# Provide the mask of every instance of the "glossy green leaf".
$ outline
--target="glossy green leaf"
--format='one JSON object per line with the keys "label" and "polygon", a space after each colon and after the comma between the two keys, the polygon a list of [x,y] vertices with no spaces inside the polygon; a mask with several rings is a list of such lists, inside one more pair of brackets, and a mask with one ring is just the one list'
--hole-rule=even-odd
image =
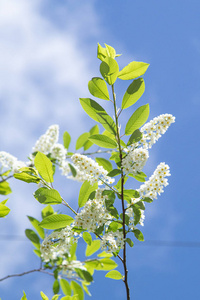
{"label": "glossy green leaf", "polygon": [[77,282],[73,281],[71,281],[71,288],[73,291],[75,296],[77,293],[78,297],[78,300],[84,300],[84,293],[82,288]]}
{"label": "glossy green leaf", "polygon": [[139,129],[136,129],[132,134],[130,137],[128,142],[127,145],[128,146],[141,140],[142,136],[142,131],[141,133]]}
{"label": "glossy green leaf", "polygon": [[117,148],[117,143],[115,141],[108,137],[104,135],[100,134],[95,134],[97,135],[92,135],[92,136],[88,138],[95,144],[101,147],[106,148],[113,148],[111,149]]}
{"label": "glossy green leaf", "polygon": [[60,285],[62,290],[64,294],[64,295],[68,295],[71,296],[71,289],[70,285],[68,281],[64,279],[60,279]]}
{"label": "glossy green leaf", "polygon": [[39,151],[36,155],[34,162],[36,168],[40,174],[43,179],[47,182],[49,183],[53,182],[53,172],[52,163],[48,157],[44,154],[40,152]]}
{"label": "glossy green leaf", "polygon": [[139,229],[134,229],[133,232],[136,238],[140,241],[144,241],[144,237],[142,233]]}
{"label": "glossy green leaf", "polygon": [[114,222],[114,221],[110,223],[109,226],[109,231],[111,231],[115,232],[122,227],[122,224],[121,224],[117,222]]}
{"label": "glossy green leaf", "polygon": [[26,237],[32,242],[36,244],[40,244],[40,240],[38,236],[34,231],[30,229],[26,229],[25,232]]}
{"label": "glossy green leaf", "polygon": [[112,253],[109,253],[105,251],[103,251],[96,256],[101,257],[105,257],[109,258],[113,256]]}
{"label": "glossy green leaf", "polygon": [[58,191],[54,189],[49,189],[45,187],[42,187],[35,191],[34,196],[41,204],[49,204],[53,205],[62,203],[62,199]]}
{"label": "glossy green leaf", "polygon": [[109,172],[112,170],[112,164],[108,160],[104,158],[96,157],[95,159],[97,163],[101,166],[106,170]]}
{"label": "glossy green leaf", "polygon": [[129,174],[129,176],[133,177],[134,178],[138,181],[140,182],[144,182],[147,180],[145,178],[148,176],[146,174],[142,172],[138,172],[138,174],[134,175]]}
{"label": "glossy green leaf", "polygon": [[70,216],[62,214],[53,214],[43,219],[42,222],[39,223],[40,226],[46,229],[57,229],[65,227],[68,225],[69,225],[75,220]]}
{"label": "glossy green leaf", "polygon": [[98,58],[103,61],[107,56],[108,55],[106,49],[107,48],[102,47],[98,42],[97,53],[97,58]]}
{"label": "glossy green leaf", "polygon": [[77,172],[75,168],[72,164],[69,163],[68,165],[69,165],[71,172],[74,178],[75,176],[76,178]]}
{"label": "glossy green leaf", "polygon": [[77,150],[84,146],[85,143],[87,142],[88,138],[90,135],[87,131],[86,133],[81,134],[77,140],[76,143],[76,150]]}
{"label": "glossy green leaf", "polygon": [[100,240],[93,240],[91,244],[92,245],[87,245],[86,251],[85,254],[86,256],[90,256],[95,253],[95,252],[99,250],[100,246]]}
{"label": "glossy green leaf", "polygon": [[[110,57],[114,59],[116,56],[116,51],[112,46],[105,44],[106,48],[107,56]],[[119,56],[118,54],[117,56]]]}
{"label": "glossy green leaf", "polygon": [[49,300],[49,299],[41,290],[40,294],[42,298],[42,300]]}
{"label": "glossy green leaf", "polygon": [[[95,134],[99,134],[99,129],[98,125],[93,126],[90,130],[89,133],[90,136]],[[88,150],[93,144],[91,141],[87,140],[85,144],[84,145],[84,151]]]}
{"label": "glossy green leaf", "polygon": [[109,258],[103,258],[99,260],[99,265],[98,263],[97,267],[94,268],[97,270],[104,270],[106,271],[114,269],[118,266],[115,261]]}
{"label": "glossy green leaf", "polygon": [[108,272],[105,276],[105,277],[117,280],[121,280],[123,278],[122,274],[118,271],[116,270],[115,270]]}
{"label": "glossy green leaf", "polygon": [[122,171],[118,169],[114,169],[108,173],[107,176],[111,177],[115,177],[116,176],[122,174]]}
{"label": "glossy green leaf", "polygon": [[23,295],[21,299],[22,300],[27,300],[26,294],[23,290]]}
{"label": "glossy green leaf", "polygon": [[59,292],[60,288],[59,281],[56,279],[53,284],[53,288],[52,286],[53,290],[53,293],[56,294]]}
{"label": "glossy green leaf", "polygon": [[79,277],[85,281],[90,283],[91,282],[93,281],[93,277],[92,276],[88,271],[80,269],[75,269],[75,270]]}
{"label": "glossy green leaf", "polygon": [[91,237],[90,233],[85,231],[84,233],[83,231],[83,235],[82,235],[85,242],[89,245],[91,245],[92,241],[92,237]]}
{"label": "glossy green leaf", "polygon": [[152,203],[153,201],[154,200],[148,197],[145,197],[141,200],[148,203]]}
{"label": "glossy green leaf", "polygon": [[12,176],[15,176],[13,177],[19,180],[21,180],[28,183],[38,183],[42,180],[38,177],[33,175],[28,174],[25,172],[19,172],[21,173],[16,173]]}
{"label": "glossy green leaf", "polygon": [[118,78],[122,79],[123,80],[129,80],[137,78],[143,75],[146,71],[149,66],[149,64],[141,62],[137,62],[135,61],[130,63],[125,67],[118,73]]}
{"label": "glossy green leaf", "polygon": [[116,130],[116,128],[115,124],[113,120],[99,104],[95,101],[89,98],[80,98],[80,102],[83,108],[88,115],[93,119],[98,122],[102,124],[103,127],[110,132],[114,134],[115,134]]}
{"label": "glossy green leaf", "polygon": [[109,85],[113,85],[117,78],[118,77],[119,69],[118,62],[117,64],[116,60],[110,57],[106,57],[102,62],[100,66],[100,70],[101,74],[105,80],[106,80]]}
{"label": "glossy green leaf", "polygon": [[128,243],[130,247],[133,247],[134,245],[133,241],[129,238],[126,238],[126,242]]}
{"label": "glossy green leaf", "polygon": [[90,80],[88,84],[88,88],[91,94],[96,97],[99,98],[106,100],[109,100],[109,94],[106,83],[102,78],[97,77],[93,77],[92,80]]}
{"label": "glossy green leaf", "polygon": [[92,185],[91,185],[89,181],[85,181],[82,185],[80,189],[79,195],[78,202],[79,207],[83,207],[88,200],[89,197],[91,193],[97,189],[98,187],[98,183],[96,183]]}
{"label": "glossy green leaf", "polygon": [[132,115],[128,121],[126,125],[125,132],[126,135],[128,135],[132,134],[135,130],[140,128],[147,120],[149,115],[149,103],[138,108]]}
{"label": "glossy green leaf", "polygon": [[9,214],[10,210],[8,207],[3,204],[0,203],[0,217],[4,217]]}
{"label": "glossy green leaf", "polygon": [[65,148],[68,149],[71,141],[71,137],[69,133],[66,131],[65,131],[63,135],[63,143]]}
{"label": "glossy green leaf", "polygon": [[36,219],[30,216],[27,216],[29,220],[39,235],[43,240],[45,238],[45,234],[44,229],[39,226],[39,224],[40,222]]}
{"label": "glossy green leaf", "polygon": [[2,181],[4,182],[0,182],[0,194],[2,195],[6,195],[11,193],[12,191],[10,187],[8,182],[6,181]]}
{"label": "glossy green leaf", "polygon": [[41,212],[42,218],[42,219],[46,218],[46,217],[51,215],[55,213],[54,212],[53,208],[49,205],[47,205],[47,206],[43,208]]}
{"label": "glossy green leaf", "polygon": [[123,97],[122,104],[122,109],[128,108],[129,107],[138,101],[139,99],[143,94],[145,90],[145,84],[143,79],[141,78],[137,78],[139,79],[134,80],[129,86],[126,91]]}

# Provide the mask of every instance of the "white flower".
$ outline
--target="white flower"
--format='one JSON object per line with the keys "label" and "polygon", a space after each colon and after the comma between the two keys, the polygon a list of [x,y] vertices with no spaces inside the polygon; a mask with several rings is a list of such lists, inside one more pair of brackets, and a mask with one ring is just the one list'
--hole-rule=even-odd
{"label": "white flower", "polygon": [[74,237],[74,232],[72,231],[70,226],[67,226],[60,231],[56,231],[52,233],[44,239],[41,245],[40,249],[41,253],[41,257],[43,261],[47,262],[50,260],[54,260],[58,258],[59,257],[64,257],[64,253],[69,255],[70,250],[72,241],[77,241]]}
{"label": "white flower", "polygon": [[161,137],[161,135],[165,133],[171,124],[175,122],[175,117],[170,114],[163,114],[159,116],[154,118],[154,119],[147,123],[141,128],[141,132],[143,133],[143,136],[138,145],[142,145],[143,148],[151,148],[154,143]]}
{"label": "white flower", "polygon": [[107,176],[108,172],[101,166],[93,160],[84,155],[78,154],[73,154],[71,158],[77,170],[77,178],[76,177],[74,178],[79,180],[82,179],[81,181],[89,180],[91,184],[92,184],[96,182],[100,179],[101,179],[106,182],[106,183],[111,184],[114,182],[114,179],[110,177]]}
{"label": "white flower", "polygon": [[39,151],[45,154],[51,153],[51,149],[52,150],[54,145],[58,142],[59,132],[59,126],[57,125],[51,125],[48,129],[44,135],[42,135],[36,143],[32,150],[32,152],[36,152]]}
{"label": "white flower", "polygon": [[57,160],[62,164],[63,160],[64,162],[67,154],[67,151],[62,144],[57,143],[52,147],[51,152],[51,157]]}
{"label": "white flower", "polygon": [[14,172],[14,173],[19,172],[20,167],[21,168],[26,167],[26,164],[24,162],[20,161],[17,160],[17,158],[10,154],[6,152],[2,151],[0,151],[0,165],[1,163],[2,167],[7,168]]}
{"label": "white flower", "polygon": [[86,229],[90,232],[94,232],[96,229],[105,224],[109,224],[111,217],[104,204],[105,204],[105,199],[106,197],[102,195],[102,193],[104,189],[97,189],[95,199],[91,200],[88,200],[85,205],[81,212],[76,215],[74,226],[81,227],[84,229]]}
{"label": "white flower", "polygon": [[102,237],[101,242],[101,249],[107,251],[108,253],[113,252],[115,252],[119,250],[124,248],[124,243],[123,232],[118,230],[115,232],[113,232],[111,231],[107,233]]}
{"label": "white flower", "polygon": [[123,169],[126,175],[127,174],[131,173],[133,174],[137,174],[137,172],[141,172],[149,156],[148,150],[140,148],[136,148],[138,149],[130,150],[128,153],[124,159],[123,157],[122,163]]}
{"label": "white flower", "polygon": [[168,180],[164,177],[172,175],[170,173],[169,166],[163,162],[159,164],[154,172],[147,182],[143,183],[137,191],[139,192],[142,198],[145,197],[149,197],[152,199],[157,199],[157,194],[159,194],[160,195],[163,191],[163,187],[168,185]]}

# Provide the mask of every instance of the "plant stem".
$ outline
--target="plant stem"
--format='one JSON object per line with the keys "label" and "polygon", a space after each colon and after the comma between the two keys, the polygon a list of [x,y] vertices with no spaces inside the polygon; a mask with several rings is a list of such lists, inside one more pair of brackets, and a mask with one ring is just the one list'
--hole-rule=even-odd
{"label": "plant stem", "polygon": [[[123,194],[124,188],[124,177],[123,168],[121,163],[121,172],[122,170],[121,177],[121,201],[122,205],[123,223],[123,234],[124,242],[123,257],[124,275],[124,281],[123,279],[126,288],[127,300],[130,300],[130,292],[128,284],[128,274],[126,258],[126,230],[125,225],[126,227],[125,220],[125,213],[124,196],[124,192]],[[118,144],[120,160],[121,162],[122,163],[122,152],[120,140],[119,128],[118,117],[116,103],[116,98],[114,90],[114,85],[112,85],[113,102],[114,106],[115,116],[117,132],[116,133],[116,139]]]}

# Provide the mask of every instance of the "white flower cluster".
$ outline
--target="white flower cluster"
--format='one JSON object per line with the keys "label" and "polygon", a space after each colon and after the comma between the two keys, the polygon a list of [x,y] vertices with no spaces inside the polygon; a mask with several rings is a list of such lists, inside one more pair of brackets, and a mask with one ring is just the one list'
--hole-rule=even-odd
{"label": "white flower cluster", "polygon": [[101,249],[104,250],[109,253],[111,252],[115,252],[119,250],[124,248],[124,243],[123,232],[118,230],[115,232],[113,232],[111,231],[103,235],[102,239],[101,240]]}
{"label": "white flower cluster", "polygon": [[133,174],[137,174],[137,172],[141,172],[149,156],[149,154],[148,150],[140,148],[135,148],[137,149],[131,150],[129,151],[125,158],[123,158],[122,163],[123,169],[126,175],[127,174],[131,173]]}
{"label": "white flower cluster", "polygon": [[84,228],[82,229],[86,229],[90,232],[93,232],[98,228],[104,224],[109,224],[111,217],[104,204],[105,204],[105,200],[106,196],[103,196],[102,193],[104,189],[97,189],[95,199],[91,200],[88,200],[85,205],[81,212],[76,215],[75,222],[75,226],[80,227]]}
{"label": "white flower cluster", "polygon": [[159,164],[154,172],[147,182],[143,183],[137,191],[139,192],[141,197],[149,197],[152,199],[157,199],[157,194],[159,194],[160,195],[163,191],[163,187],[168,185],[168,180],[164,177],[172,175],[170,173],[169,166],[163,162]]}
{"label": "white flower cluster", "polygon": [[86,271],[88,270],[84,267],[83,263],[77,260],[75,260],[69,261],[65,259],[64,261],[63,259],[62,266],[62,271],[63,275],[67,276],[69,278],[77,277],[77,272],[76,274],[75,269],[80,269]]}
{"label": "white flower cluster", "polygon": [[36,143],[32,150],[32,152],[36,152],[39,151],[45,154],[51,153],[53,146],[57,143],[59,135],[59,126],[57,125],[51,125],[48,129],[44,135],[42,135]]}
{"label": "white flower cluster", "polygon": [[114,179],[106,175],[109,173],[101,166],[92,159],[87,157],[88,156],[82,155],[77,153],[77,154],[72,155],[72,157],[71,158],[77,170],[77,174],[78,176],[74,178],[81,181],[89,180],[88,181],[92,184],[98,181],[101,179],[106,182],[106,183],[111,184],[115,181]]}
{"label": "white flower cluster", "polygon": [[175,122],[175,117],[170,114],[163,114],[159,116],[154,118],[154,119],[147,123],[141,128],[141,132],[143,133],[143,136],[139,143],[140,144],[142,144],[142,147],[148,149],[146,148],[151,148],[154,143],[161,137],[161,135],[165,133],[171,124]]}
{"label": "white flower cluster", "polygon": [[76,238],[74,238],[75,233],[72,231],[70,226],[67,226],[60,231],[56,231],[52,233],[44,239],[42,243],[40,248],[41,254],[41,258],[42,258],[44,262],[48,262],[50,260],[54,260],[58,258],[56,257],[64,257],[64,254],[69,254],[72,241],[76,241]]}
{"label": "white flower cluster", "polygon": [[0,165],[1,163],[2,167],[7,168],[14,172],[14,173],[19,172],[20,167],[21,168],[26,167],[26,164],[24,162],[20,161],[17,160],[17,158],[10,154],[6,152],[2,151],[0,151]]}

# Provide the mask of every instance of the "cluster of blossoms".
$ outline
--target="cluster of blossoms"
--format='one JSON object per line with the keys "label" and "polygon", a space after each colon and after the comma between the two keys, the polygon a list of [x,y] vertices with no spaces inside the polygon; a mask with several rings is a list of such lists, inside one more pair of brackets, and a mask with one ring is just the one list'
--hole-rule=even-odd
{"label": "cluster of blossoms", "polygon": [[131,173],[133,174],[137,174],[137,172],[141,172],[149,156],[148,150],[140,148],[135,148],[137,149],[131,150],[129,151],[125,158],[123,158],[122,163],[123,169],[126,175],[127,174]]}
{"label": "cluster of blossoms", "polygon": [[72,232],[72,227],[68,226],[66,227],[60,231],[56,231],[52,233],[44,239],[42,243],[40,249],[41,253],[41,257],[45,263],[51,260],[55,260],[59,257],[65,257],[64,254],[69,254],[72,242],[77,240],[77,233]]}
{"label": "cluster of blossoms", "polygon": [[81,212],[76,215],[74,226],[81,227],[84,229],[86,229],[90,232],[95,232],[97,228],[98,228],[104,224],[109,224],[111,217],[105,206],[105,200],[106,196],[103,196],[102,193],[104,189],[97,189],[95,197],[96,198],[92,200],[88,200],[85,205]]}
{"label": "cluster of blossoms", "polygon": [[161,114],[160,116],[156,117],[152,120],[144,125],[141,129],[140,131],[142,132],[143,136],[139,143],[140,146],[142,143],[142,147],[146,149],[149,148],[151,148],[153,144],[155,144],[161,136],[161,135],[165,133],[171,124],[175,122],[175,117],[170,114]]}
{"label": "cluster of blossoms", "polygon": [[[99,181],[99,179],[101,179],[105,182],[109,184],[112,184],[115,180],[112,178],[106,175],[109,173],[101,166],[92,159],[87,157],[87,156],[79,154],[73,154],[71,158],[76,168],[78,177],[77,175],[75,178],[76,180],[85,181],[87,180],[88,181],[92,184]],[[101,182],[100,180],[99,185]]]}
{"label": "cluster of blossoms", "polygon": [[124,243],[123,232],[118,230],[114,232],[111,231],[107,233],[104,234],[101,240],[101,249],[104,250],[109,253],[118,251],[119,250],[124,248]]}
{"label": "cluster of blossoms", "polygon": [[32,150],[33,153],[39,151],[45,154],[47,154],[51,153],[53,146],[57,143],[59,135],[59,126],[57,125],[51,125],[46,132],[46,133],[41,136],[36,143]]}
{"label": "cluster of blossoms", "polygon": [[1,163],[2,167],[7,168],[14,172],[14,173],[18,172],[20,168],[26,167],[26,164],[23,162],[18,160],[17,158],[10,154],[6,152],[2,151],[0,151],[0,165]]}
{"label": "cluster of blossoms", "polygon": [[64,261],[63,259],[62,266],[62,271],[63,275],[67,276],[69,278],[77,277],[77,272],[76,274],[75,269],[78,269],[86,271],[88,270],[85,268],[83,263],[77,260],[75,260],[69,261],[65,259]]}
{"label": "cluster of blossoms", "polygon": [[149,197],[152,199],[157,199],[157,194],[159,194],[160,195],[163,191],[163,187],[168,185],[168,180],[164,177],[172,175],[170,173],[169,166],[163,162],[159,164],[154,172],[151,176],[148,181],[147,181],[143,184],[140,187],[137,191],[140,193],[141,198],[148,197]]}

